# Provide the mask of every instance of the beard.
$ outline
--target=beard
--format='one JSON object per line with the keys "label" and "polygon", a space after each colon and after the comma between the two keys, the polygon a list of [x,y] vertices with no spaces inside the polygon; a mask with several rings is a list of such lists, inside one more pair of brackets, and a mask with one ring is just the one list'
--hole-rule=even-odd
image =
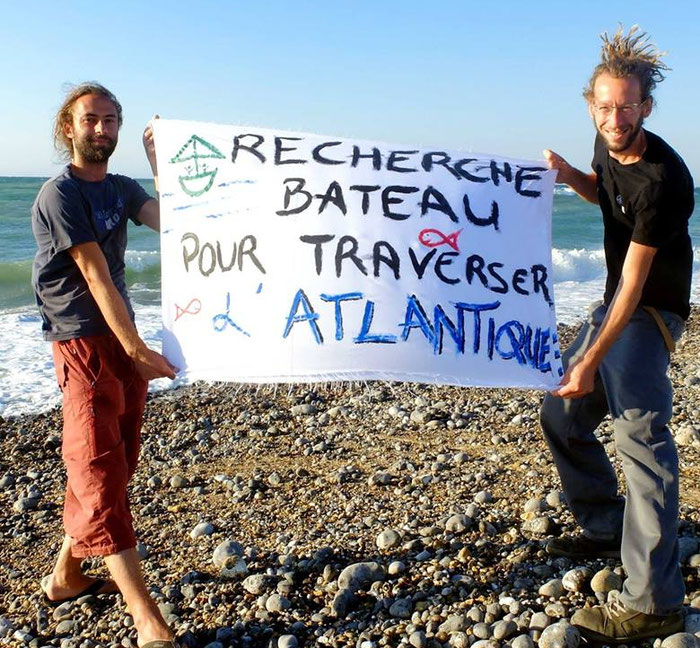
{"label": "beard", "polygon": [[114,151],[117,143],[114,139],[102,135],[100,139],[105,141],[100,143],[95,142],[97,138],[87,137],[74,141],[75,148],[86,162],[93,163],[102,163],[107,161]]}
{"label": "beard", "polygon": [[644,119],[641,115],[637,122],[632,125],[631,130],[627,132],[626,136],[620,140],[611,141],[608,134],[603,128],[596,125],[597,130],[603,140],[608,151],[614,153],[621,153],[630,148],[638,136],[641,130]]}

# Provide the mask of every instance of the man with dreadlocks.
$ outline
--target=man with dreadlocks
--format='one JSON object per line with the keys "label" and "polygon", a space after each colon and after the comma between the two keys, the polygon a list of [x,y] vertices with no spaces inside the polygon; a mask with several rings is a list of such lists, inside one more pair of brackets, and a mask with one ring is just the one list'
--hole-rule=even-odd
{"label": "man with dreadlocks", "polygon": [[[672,411],[672,390],[667,374],[670,354],[689,314],[692,250],[687,224],[694,207],[693,181],[683,161],[664,140],[643,128],[644,119],[651,113],[654,103],[652,92],[667,68],[646,34],[633,27],[626,36],[621,29],[612,37],[603,34],[602,61],[595,69],[584,94],[597,132],[590,175],[572,167],[562,157],[547,149],[544,153],[550,168],[558,170],[558,181],[567,184],[583,198],[600,206],[603,217],[607,280],[603,302],[594,304],[575,342],[564,355],[565,376],[559,389],[545,397],[541,414],[542,427],[557,467],[568,503],[582,531],[580,535],[556,537],[547,544],[547,552],[555,556],[621,558],[627,575],[622,592],[610,596],[606,604],[577,611],[571,621],[587,639],[609,643],[625,643],[682,631],[684,590],[677,545],[679,476],[677,452],[668,425]],[[621,459],[627,486],[626,498],[619,495],[615,471],[594,431],[608,412],[612,417],[617,454]]]}

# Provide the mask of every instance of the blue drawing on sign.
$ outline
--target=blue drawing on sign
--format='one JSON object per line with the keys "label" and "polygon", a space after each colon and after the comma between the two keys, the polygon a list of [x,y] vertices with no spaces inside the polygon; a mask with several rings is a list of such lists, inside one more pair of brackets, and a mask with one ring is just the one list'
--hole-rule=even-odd
{"label": "blue drawing on sign", "polygon": [[[464,354],[465,344],[463,332],[463,313],[460,312],[462,322],[458,319],[458,325],[455,325],[445,312],[443,308],[439,303],[434,308],[434,321],[435,333],[433,341],[433,351],[435,355],[441,355],[443,351],[443,342],[444,332],[446,329],[456,346],[456,350],[458,354]],[[408,330],[405,328],[405,334],[408,335]]]}
{"label": "blue drawing on sign", "polygon": [[260,283],[256,291],[256,294],[260,294],[262,291],[263,284],[261,283]]}
{"label": "blue drawing on sign", "polygon": [[[505,359],[515,358],[519,365],[525,365],[526,359],[521,349],[521,345],[518,341],[523,339],[525,331],[521,323],[516,320],[510,320],[500,327],[495,339],[496,349],[501,357]],[[510,343],[510,350],[506,351],[501,350],[500,343],[503,335],[507,336]],[[517,330],[518,336],[516,337],[513,329]]]}
{"label": "blue drawing on sign", "polygon": [[200,203],[195,203],[188,205],[177,206],[173,208],[173,211],[179,211],[186,210],[191,208],[200,206],[205,204],[207,203],[202,202]]}
{"label": "blue drawing on sign", "polygon": [[[302,289],[299,289],[295,295],[287,320],[283,335],[283,339],[287,337],[291,331],[292,327],[295,323],[306,321],[308,322],[317,344],[323,344],[323,337],[316,320],[319,318],[319,313],[314,312],[313,308],[306,295]],[[301,307],[303,314],[299,315],[296,314]]]}
{"label": "blue drawing on sign", "polygon": [[421,304],[415,295],[410,295],[407,300],[407,305],[404,322],[399,325],[403,327],[401,338],[404,342],[408,339],[411,329],[415,328],[419,328],[427,340],[435,349],[436,335]]}
{"label": "blue drawing on sign", "polygon": [[218,184],[217,186],[219,187],[223,187],[235,184],[255,184],[256,181],[247,179],[248,180],[238,180],[223,182]]}
{"label": "blue drawing on sign", "polygon": [[227,292],[226,299],[226,312],[215,315],[212,319],[213,329],[218,332],[223,332],[229,325],[246,336],[250,337],[249,333],[245,331],[230,318],[230,293]]}
{"label": "blue drawing on sign", "polygon": [[[440,304],[436,304],[430,314],[415,294],[408,294],[403,320],[394,326],[398,326],[398,334],[375,330],[376,304],[359,291],[336,294],[320,293],[320,300],[333,306],[335,340],[341,343],[345,338],[346,315],[343,311],[346,302],[365,300],[358,334],[350,339],[355,344],[398,344],[416,336],[426,341],[434,354],[438,357],[444,353],[444,341],[451,340],[458,356],[469,352],[486,358],[490,362],[500,359],[531,367],[545,373],[555,373],[549,358],[554,355],[557,360],[560,356],[557,348],[553,346],[553,335],[550,330],[512,319],[501,324],[492,316],[486,317],[487,312],[498,310],[501,301],[482,303],[450,302],[456,312],[449,312]],[[327,314],[318,313],[302,288],[295,294],[285,322],[283,338],[289,337],[295,324],[306,323],[317,345],[324,345],[324,337],[321,325],[329,326]],[[350,307],[354,315],[350,321],[355,325],[359,306]]]}
{"label": "blue drawing on sign", "polygon": [[350,292],[352,293],[347,293],[335,295],[321,294],[320,296],[322,300],[329,302],[335,302],[335,339],[338,341],[342,340],[344,336],[343,319],[342,317],[341,302],[348,300],[358,300],[363,298],[363,294],[359,292]]}
{"label": "blue drawing on sign", "polygon": [[398,338],[392,334],[371,334],[370,331],[374,314],[375,303],[369,299],[365,305],[365,309],[360,331],[357,337],[353,338],[356,344],[370,343],[389,344],[395,344]]}

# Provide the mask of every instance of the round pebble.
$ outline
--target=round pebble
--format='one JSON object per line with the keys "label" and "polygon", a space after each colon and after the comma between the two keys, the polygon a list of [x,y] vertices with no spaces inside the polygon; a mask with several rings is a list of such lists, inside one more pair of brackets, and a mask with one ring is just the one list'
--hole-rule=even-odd
{"label": "round pebble", "polygon": [[229,539],[220,543],[213,552],[212,561],[215,567],[220,568],[225,567],[231,558],[239,558],[243,556],[244,552],[243,546],[237,542]]}
{"label": "round pebble", "polygon": [[562,585],[567,591],[576,592],[582,592],[586,590],[592,575],[592,573],[590,569],[586,567],[578,567],[566,572],[562,578]]}
{"label": "round pebble", "polygon": [[286,634],[279,637],[277,643],[277,648],[298,648],[299,644],[297,639],[295,635],[290,634]]}
{"label": "round pebble", "polygon": [[699,642],[697,637],[695,635],[688,632],[679,632],[681,633],[676,633],[665,638],[661,644],[661,648],[697,648]]}
{"label": "round pebble", "polygon": [[591,579],[590,586],[594,593],[602,593],[606,594],[613,590],[619,591],[622,586],[623,580],[621,576],[607,567],[595,573]]}
{"label": "round pebble", "polygon": [[387,569],[387,573],[392,576],[400,574],[406,571],[406,564],[402,561],[396,560],[398,561],[392,561],[389,565]]}
{"label": "round pebble", "polygon": [[547,627],[543,630],[538,642],[539,648],[577,648],[581,641],[581,636],[579,630],[563,620],[556,623]]}
{"label": "round pebble", "polygon": [[401,542],[401,537],[398,532],[392,529],[381,532],[376,539],[376,544],[379,549],[382,550],[390,549],[398,546]]}
{"label": "round pebble", "polygon": [[540,595],[552,598],[558,598],[564,594],[564,588],[562,579],[556,578],[548,581],[542,585],[540,587],[538,591]]}
{"label": "round pebble", "polygon": [[206,536],[210,536],[214,531],[214,527],[211,523],[207,522],[201,522],[192,529],[190,533],[190,538],[195,539]]}
{"label": "round pebble", "polygon": [[460,534],[468,530],[472,526],[473,520],[466,515],[459,513],[460,514],[455,514],[448,518],[445,524],[445,530],[450,533]]}

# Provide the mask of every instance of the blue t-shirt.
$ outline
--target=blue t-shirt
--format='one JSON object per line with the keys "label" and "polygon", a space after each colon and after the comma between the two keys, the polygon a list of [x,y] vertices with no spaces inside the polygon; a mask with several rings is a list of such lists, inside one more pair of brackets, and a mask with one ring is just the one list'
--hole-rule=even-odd
{"label": "blue t-shirt", "polygon": [[63,340],[107,333],[109,329],[78,267],[68,252],[70,248],[82,243],[97,242],[105,256],[113,283],[122,296],[133,321],[134,315],[126,290],[124,257],[127,240],[127,219],[139,224],[135,218],[143,205],[151,198],[136,181],[122,175],[108,174],[103,181],[90,182],[74,177],[69,165],[63,172],[43,185],[32,207],[32,227],[38,248],[34,261],[32,282],[43,321],[44,338],[48,340]]}

